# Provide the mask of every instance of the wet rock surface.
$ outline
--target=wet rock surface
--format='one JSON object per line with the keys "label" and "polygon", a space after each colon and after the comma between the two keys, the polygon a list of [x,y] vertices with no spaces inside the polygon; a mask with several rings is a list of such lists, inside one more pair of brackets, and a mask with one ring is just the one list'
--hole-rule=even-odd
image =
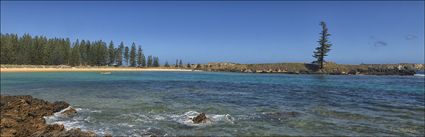
{"label": "wet rock surface", "polygon": [[[66,108],[70,105],[64,101],[51,103],[40,99],[34,98],[31,96],[23,95],[25,96],[1,96],[0,105],[1,114],[0,131],[0,136],[8,136],[6,137],[15,136],[96,136],[96,134],[92,132],[84,132],[79,129],[66,130],[63,125],[48,125],[45,121],[44,116],[49,116]],[[76,112],[74,108],[75,114]]]}
{"label": "wet rock surface", "polygon": [[206,123],[209,119],[206,117],[205,113],[200,113],[200,114],[193,118],[192,119],[193,123],[197,124],[202,123]]}
{"label": "wet rock surface", "polygon": [[68,108],[62,112],[60,113],[66,117],[71,117],[77,114],[77,112],[74,108],[70,107]]}

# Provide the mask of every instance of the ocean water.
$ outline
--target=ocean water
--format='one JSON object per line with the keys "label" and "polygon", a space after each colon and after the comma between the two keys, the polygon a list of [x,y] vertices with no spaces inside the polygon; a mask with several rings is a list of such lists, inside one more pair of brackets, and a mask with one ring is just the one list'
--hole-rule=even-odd
{"label": "ocean water", "polygon": [[[65,72],[49,73],[1,73],[1,95],[29,95],[50,101],[57,101],[62,100],[68,102],[79,112],[75,117],[67,118],[58,114],[46,118],[47,122],[64,124],[66,128],[77,128],[93,131],[100,135],[109,134],[116,136],[140,136],[153,134],[163,136],[189,135],[196,136],[247,136],[256,135],[260,136],[277,135],[333,135],[362,136],[366,135],[381,136],[393,135],[400,136],[423,136],[425,131],[425,96],[424,77],[404,76],[347,76],[313,75],[257,74],[206,72],[113,72],[109,75],[104,75],[94,72]],[[204,111],[212,122],[202,124],[194,124],[188,119]]]}

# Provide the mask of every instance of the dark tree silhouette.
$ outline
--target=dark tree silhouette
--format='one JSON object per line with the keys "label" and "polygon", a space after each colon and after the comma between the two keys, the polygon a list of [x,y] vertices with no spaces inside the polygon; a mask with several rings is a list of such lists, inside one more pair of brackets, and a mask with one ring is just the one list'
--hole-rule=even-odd
{"label": "dark tree silhouette", "polygon": [[314,53],[313,57],[317,59],[317,60],[314,62],[318,64],[320,69],[323,69],[324,67],[324,65],[323,65],[325,61],[324,58],[330,50],[330,46],[331,48],[332,44],[330,44],[328,37],[331,35],[328,33],[328,29],[325,22],[321,21],[323,22],[320,22],[320,26],[322,27],[322,32],[320,34],[320,38],[318,42],[319,43],[319,47],[316,48],[316,52],[315,50]]}

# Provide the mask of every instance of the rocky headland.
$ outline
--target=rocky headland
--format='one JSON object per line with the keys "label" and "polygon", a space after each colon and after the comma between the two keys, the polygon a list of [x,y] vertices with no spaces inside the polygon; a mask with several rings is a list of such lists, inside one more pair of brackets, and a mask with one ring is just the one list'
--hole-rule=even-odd
{"label": "rocky headland", "polygon": [[34,98],[31,96],[25,95],[20,96],[1,96],[0,105],[1,114],[0,131],[0,136],[5,137],[10,137],[17,136],[21,137],[28,136],[36,136],[34,137],[43,136],[96,136],[95,132],[86,132],[79,129],[65,129],[63,125],[54,124],[52,125],[46,124],[44,117],[52,115],[57,112],[61,112],[64,116],[71,116],[76,114],[76,112],[68,103],[61,101],[51,103],[40,99]]}
{"label": "rocky headland", "polygon": [[259,64],[249,64],[227,63],[213,63],[193,65],[192,68],[205,71],[212,71],[231,72],[254,73],[274,73],[297,74],[319,74],[342,75],[414,75],[418,71],[423,71],[425,67],[424,64],[409,64],[405,63],[397,64],[368,64],[352,65],[338,64],[330,62],[327,62],[324,69],[319,69],[317,65],[308,63],[281,63]]}

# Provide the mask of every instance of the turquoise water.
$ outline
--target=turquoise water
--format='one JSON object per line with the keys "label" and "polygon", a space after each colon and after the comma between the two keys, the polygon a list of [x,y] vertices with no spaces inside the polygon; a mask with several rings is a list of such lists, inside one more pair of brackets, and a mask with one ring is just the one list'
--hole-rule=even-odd
{"label": "turquoise water", "polygon": [[[80,128],[84,130],[92,130],[99,134],[104,134],[108,133],[117,136],[139,136],[153,134],[166,136],[185,135],[203,136],[246,135],[346,135],[351,136],[374,135],[423,136],[425,131],[424,127],[425,99],[424,77],[402,76],[346,76],[312,75],[258,74],[228,73],[200,72],[114,72],[110,75],[104,75],[94,72],[60,72],[56,73],[1,73],[1,95],[29,95],[50,101],[62,100],[68,102],[80,113],[72,118],[66,118],[59,115],[46,118],[48,123],[59,123],[64,124],[66,128]],[[189,119],[201,112],[205,112],[212,122],[203,124],[192,124]]]}

